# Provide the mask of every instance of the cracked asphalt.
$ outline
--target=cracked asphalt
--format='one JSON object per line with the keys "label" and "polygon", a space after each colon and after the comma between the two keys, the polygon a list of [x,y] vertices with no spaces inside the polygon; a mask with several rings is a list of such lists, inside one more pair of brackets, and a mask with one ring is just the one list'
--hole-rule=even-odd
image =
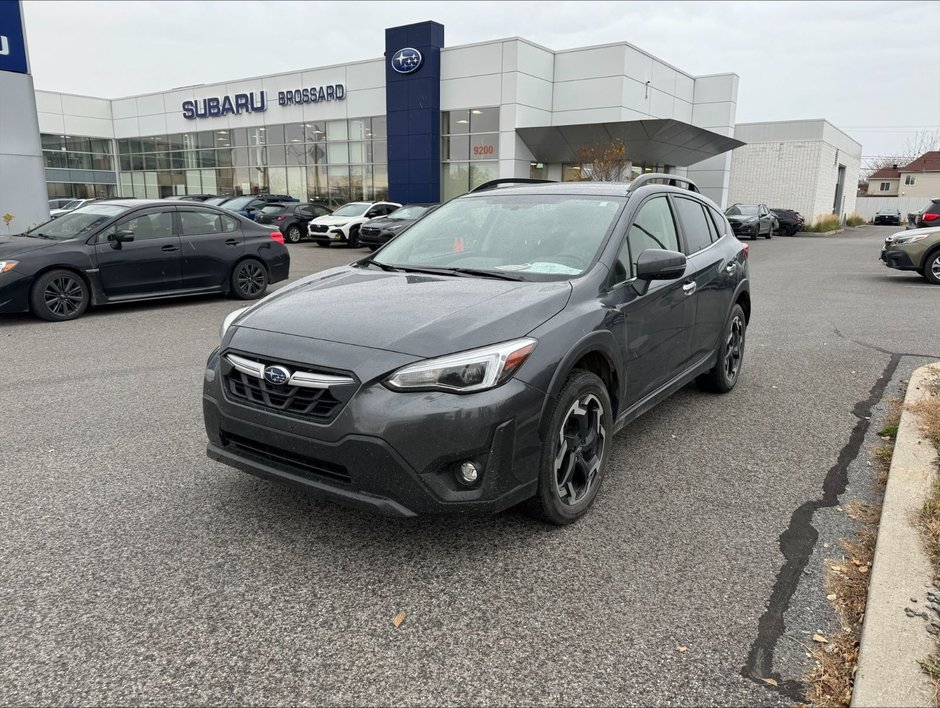
{"label": "cracked asphalt", "polygon": [[[605,484],[591,514],[571,528],[548,528],[514,511],[493,517],[388,520],[315,501],[302,492],[235,472],[205,458],[200,398],[203,363],[217,342],[219,323],[239,303],[215,298],[101,309],[73,323],[51,325],[20,315],[0,319],[0,369],[3,373],[0,460],[0,704],[324,704],[791,705],[801,688],[801,655],[779,640],[827,619],[818,572],[817,529],[847,486],[863,486],[865,446],[873,415],[917,362],[940,358],[940,289],[913,275],[886,270],[877,259],[882,238],[894,228],[865,227],[829,237],[802,236],[750,242],[753,310],[742,377],[734,393],[718,397],[687,388],[618,434]],[[292,247],[294,277],[350,260],[354,252],[302,244]],[[769,674],[782,685],[776,688],[755,680]],[[408,618],[396,629],[390,619],[402,610]]]}

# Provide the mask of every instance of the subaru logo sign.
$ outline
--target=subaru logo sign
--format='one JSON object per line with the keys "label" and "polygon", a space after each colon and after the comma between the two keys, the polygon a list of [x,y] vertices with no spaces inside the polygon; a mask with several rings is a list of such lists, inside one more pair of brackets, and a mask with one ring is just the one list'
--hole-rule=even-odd
{"label": "subaru logo sign", "polygon": [[264,377],[267,382],[276,385],[282,385],[287,383],[291,375],[287,369],[281,366],[273,365],[271,366],[267,366],[264,370]]}
{"label": "subaru logo sign", "polygon": [[414,72],[421,66],[423,59],[421,54],[417,49],[411,48],[404,48],[397,51],[393,56],[391,60],[391,65],[394,71],[402,74],[406,74]]}

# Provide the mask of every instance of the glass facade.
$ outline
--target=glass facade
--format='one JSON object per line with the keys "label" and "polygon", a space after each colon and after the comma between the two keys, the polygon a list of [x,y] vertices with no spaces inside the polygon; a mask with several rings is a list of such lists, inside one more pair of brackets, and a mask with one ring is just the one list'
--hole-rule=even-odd
{"label": "glass facade", "polygon": [[441,158],[441,200],[445,201],[466,192],[487,181],[498,178],[499,108],[489,107],[443,112],[441,128],[442,141]]}
{"label": "glass facade", "polygon": [[359,199],[386,199],[388,191],[386,119],[382,116],[246,128],[236,128],[116,140],[120,174],[120,190],[123,197],[156,198],[186,194],[213,194],[221,196],[268,193],[290,195],[302,201],[319,200],[339,204]]}
{"label": "glass facade", "polygon": [[67,197],[84,198],[116,196],[116,178],[112,139],[106,138],[45,134],[41,134],[43,160],[46,171],[47,186],[50,199]]}

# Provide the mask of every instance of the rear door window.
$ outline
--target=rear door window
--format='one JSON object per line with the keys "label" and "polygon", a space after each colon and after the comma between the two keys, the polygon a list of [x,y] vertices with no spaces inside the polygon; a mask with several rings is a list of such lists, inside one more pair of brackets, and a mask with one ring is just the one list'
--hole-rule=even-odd
{"label": "rear door window", "polygon": [[686,253],[690,255],[708,247],[712,242],[712,231],[714,225],[709,226],[709,222],[700,203],[694,200],[680,197],[675,197],[674,199],[686,242]]}

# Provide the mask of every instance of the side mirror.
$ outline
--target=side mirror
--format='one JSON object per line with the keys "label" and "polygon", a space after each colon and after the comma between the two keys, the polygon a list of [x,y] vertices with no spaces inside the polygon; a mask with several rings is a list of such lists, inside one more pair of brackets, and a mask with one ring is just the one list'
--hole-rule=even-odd
{"label": "side mirror", "polygon": [[134,232],[130,230],[122,230],[110,235],[108,239],[113,245],[134,241]]}
{"label": "side mirror", "polygon": [[685,255],[675,251],[656,249],[647,249],[638,256],[636,267],[636,281],[633,288],[641,295],[645,294],[652,280],[673,280],[684,276],[687,265],[687,259]]}

